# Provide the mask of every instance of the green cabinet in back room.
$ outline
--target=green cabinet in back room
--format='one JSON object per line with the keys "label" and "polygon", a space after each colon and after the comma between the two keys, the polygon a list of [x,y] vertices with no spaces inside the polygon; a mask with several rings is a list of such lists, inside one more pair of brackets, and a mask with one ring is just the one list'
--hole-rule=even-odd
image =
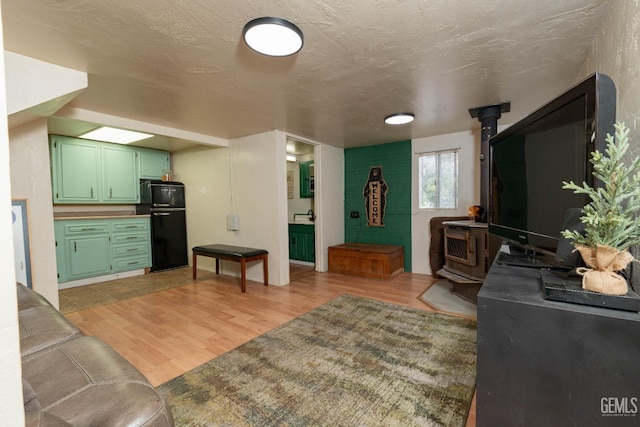
{"label": "green cabinet in back room", "polygon": [[289,224],[289,259],[310,262],[315,262],[315,242],[314,225],[302,224]]}
{"label": "green cabinet in back room", "polygon": [[300,198],[310,198],[314,197],[314,185],[315,181],[314,172],[314,161],[308,161],[306,162],[301,162],[299,168],[300,166]]}

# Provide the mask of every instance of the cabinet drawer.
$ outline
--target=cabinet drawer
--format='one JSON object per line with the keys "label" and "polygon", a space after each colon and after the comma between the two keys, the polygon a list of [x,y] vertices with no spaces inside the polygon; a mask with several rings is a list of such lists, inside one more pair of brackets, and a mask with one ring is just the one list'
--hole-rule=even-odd
{"label": "cabinet drawer", "polygon": [[85,234],[93,234],[108,233],[108,224],[105,222],[94,222],[96,223],[72,224],[66,224],[64,227],[64,235],[72,235],[80,233]]}
{"label": "cabinet drawer", "polygon": [[139,269],[144,268],[150,266],[149,257],[144,255],[142,256],[134,257],[115,260],[113,265],[114,271],[122,271]]}
{"label": "cabinet drawer", "polygon": [[128,234],[130,233],[124,234],[113,234],[112,239],[113,243],[132,242],[145,242],[145,243],[149,242],[149,233],[134,233]]}
{"label": "cabinet drawer", "polygon": [[149,253],[149,244],[141,242],[136,244],[123,244],[113,245],[112,250],[112,254],[114,258],[126,257],[130,257],[140,255],[145,255]]}
{"label": "cabinet drawer", "polygon": [[118,221],[114,221],[113,228],[113,232],[123,232],[134,231],[132,232],[141,231],[145,231],[149,229],[149,223],[148,219],[143,221],[130,222]]}

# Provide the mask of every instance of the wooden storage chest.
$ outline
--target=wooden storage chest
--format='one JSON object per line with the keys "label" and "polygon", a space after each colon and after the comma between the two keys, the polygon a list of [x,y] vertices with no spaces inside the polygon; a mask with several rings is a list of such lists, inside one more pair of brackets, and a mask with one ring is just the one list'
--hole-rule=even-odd
{"label": "wooden storage chest", "polygon": [[358,243],[347,243],[339,245],[328,247],[329,262],[329,272],[353,275],[363,277],[385,279],[389,280],[404,271],[404,252],[402,246]]}

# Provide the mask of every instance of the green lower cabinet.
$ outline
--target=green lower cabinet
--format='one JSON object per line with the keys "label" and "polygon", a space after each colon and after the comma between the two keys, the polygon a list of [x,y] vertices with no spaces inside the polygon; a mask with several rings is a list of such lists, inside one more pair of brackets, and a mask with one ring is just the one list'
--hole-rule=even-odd
{"label": "green lower cabinet", "polygon": [[150,229],[149,218],[140,218],[105,219],[95,220],[55,220],[56,251],[58,274],[58,282],[64,282],[150,267],[151,263]]}
{"label": "green lower cabinet", "polygon": [[112,220],[112,273],[132,270],[149,267],[151,266],[150,227],[149,219],[142,219],[135,218],[131,219]]}
{"label": "green lower cabinet", "polygon": [[312,225],[298,224],[289,224],[289,259],[311,262],[315,262],[315,243],[314,226]]}
{"label": "green lower cabinet", "polygon": [[91,276],[109,274],[110,272],[110,260],[109,255],[110,245],[108,236],[105,235],[101,236],[92,236],[72,238],[65,238],[65,253],[68,254],[67,267],[68,278],[72,280]]}

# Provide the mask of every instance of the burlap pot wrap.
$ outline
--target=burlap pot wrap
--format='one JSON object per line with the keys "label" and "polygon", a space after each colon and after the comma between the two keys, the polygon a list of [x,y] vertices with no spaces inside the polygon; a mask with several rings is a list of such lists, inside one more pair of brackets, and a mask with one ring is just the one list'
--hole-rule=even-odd
{"label": "burlap pot wrap", "polygon": [[599,245],[595,248],[580,245],[576,245],[576,248],[580,253],[584,261],[591,268],[580,268],[576,271],[582,276],[582,289],[605,294],[616,295],[622,295],[626,294],[628,290],[626,280],[616,272],[625,268],[633,260],[633,256],[627,251],[620,251],[608,246],[603,246]]}

